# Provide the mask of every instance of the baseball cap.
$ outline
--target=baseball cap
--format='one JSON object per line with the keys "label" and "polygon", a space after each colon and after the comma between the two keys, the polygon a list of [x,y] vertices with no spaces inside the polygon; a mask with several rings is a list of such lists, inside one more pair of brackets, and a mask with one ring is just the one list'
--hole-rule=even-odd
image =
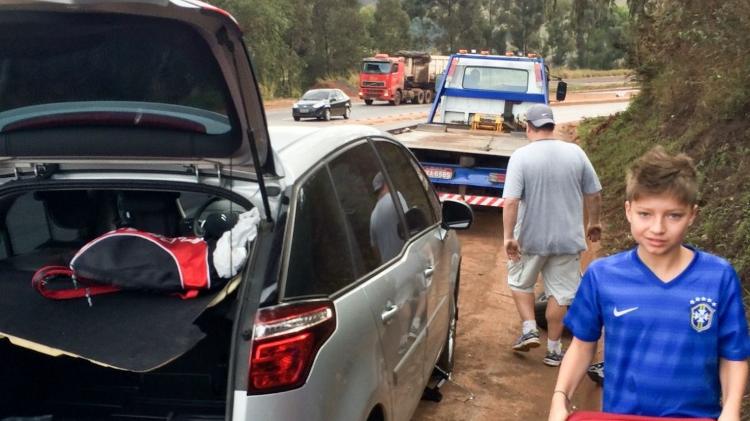
{"label": "baseball cap", "polygon": [[526,118],[527,122],[531,123],[534,127],[539,128],[546,124],[555,124],[553,115],[552,111],[550,107],[544,104],[536,104],[529,108],[526,114]]}

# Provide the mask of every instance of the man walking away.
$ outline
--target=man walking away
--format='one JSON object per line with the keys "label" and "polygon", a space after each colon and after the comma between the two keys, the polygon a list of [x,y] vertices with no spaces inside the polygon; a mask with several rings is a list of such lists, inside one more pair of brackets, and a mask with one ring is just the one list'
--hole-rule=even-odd
{"label": "man walking away", "polygon": [[527,111],[526,135],[531,143],[513,152],[509,162],[503,196],[505,200],[503,214],[504,245],[508,258],[508,283],[522,322],[522,333],[512,346],[514,351],[527,351],[540,345],[539,335],[534,315],[534,286],[540,272],[543,278],[545,292],[548,298],[546,313],[548,328],[548,349],[543,362],[550,366],[559,366],[563,356],[561,337],[563,329],[562,320],[577,290],[580,280],[580,253],[586,249],[583,222],[584,203],[588,214],[587,237],[593,242],[598,241],[601,233],[599,216],[601,203],[601,185],[594,169],[585,153],[578,145],[553,138],[555,124],[552,111],[548,105],[536,104]]}

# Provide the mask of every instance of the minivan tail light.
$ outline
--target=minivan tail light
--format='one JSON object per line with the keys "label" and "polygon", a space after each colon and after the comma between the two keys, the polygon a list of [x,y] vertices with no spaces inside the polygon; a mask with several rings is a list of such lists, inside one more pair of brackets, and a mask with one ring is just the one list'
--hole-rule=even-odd
{"label": "minivan tail light", "polygon": [[313,300],[279,305],[258,310],[254,327],[253,341],[249,364],[248,383],[248,394],[263,394],[293,389],[304,385],[319,349],[332,334],[336,326],[335,308],[332,302],[327,300]]}

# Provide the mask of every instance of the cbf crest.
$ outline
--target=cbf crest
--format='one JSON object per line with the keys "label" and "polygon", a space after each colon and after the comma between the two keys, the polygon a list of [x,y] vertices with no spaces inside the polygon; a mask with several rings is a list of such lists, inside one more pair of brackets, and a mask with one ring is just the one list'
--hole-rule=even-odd
{"label": "cbf crest", "polygon": [[690,313],[691,325],[695,331],[700,332],[708,330],[711,326],[716,309],[717,303],[710,298],[702,297],[696,297],[690,301],[691,308]]}

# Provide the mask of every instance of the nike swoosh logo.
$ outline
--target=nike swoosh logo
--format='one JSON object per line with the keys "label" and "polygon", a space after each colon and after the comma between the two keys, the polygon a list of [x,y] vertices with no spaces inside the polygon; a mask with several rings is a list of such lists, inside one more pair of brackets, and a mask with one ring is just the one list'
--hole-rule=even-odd
{"label": "nike swoosh logo", "polygon": [[624,315],[634,311],[638,309],[640,307],[634,307],[618,311],[616,307],[615,307],[613,311],[614,316],[616,317],[620,317]]}

